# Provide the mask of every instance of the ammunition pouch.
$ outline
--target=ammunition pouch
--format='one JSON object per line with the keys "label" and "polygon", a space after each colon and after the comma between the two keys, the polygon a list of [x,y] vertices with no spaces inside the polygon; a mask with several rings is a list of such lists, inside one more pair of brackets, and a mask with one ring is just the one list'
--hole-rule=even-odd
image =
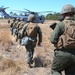
{"label": "ammunition pouch", "polygon": [[31,45],[31,47],[34,43],[34,40],[27,36],[25,38],[24,36],[21,40],[21,45],[24,46]]}

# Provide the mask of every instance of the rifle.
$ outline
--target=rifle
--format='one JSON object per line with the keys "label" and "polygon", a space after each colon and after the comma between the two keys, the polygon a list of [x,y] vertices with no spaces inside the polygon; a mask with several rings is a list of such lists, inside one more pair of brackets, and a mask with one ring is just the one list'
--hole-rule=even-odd
{"label": "rifle", "polygon": [[[56,22],[55,22],[51,24],[50,27],[50,28],[54,30],[57,24]],[[64,20],[63,16],[62,16],[58,18],[59,21],[63,21]]]}
{"label": "rifle", "polygon": [[56,22],[55,22],[51,24],[50,27],[50,28],[54,30],[57,24]]}

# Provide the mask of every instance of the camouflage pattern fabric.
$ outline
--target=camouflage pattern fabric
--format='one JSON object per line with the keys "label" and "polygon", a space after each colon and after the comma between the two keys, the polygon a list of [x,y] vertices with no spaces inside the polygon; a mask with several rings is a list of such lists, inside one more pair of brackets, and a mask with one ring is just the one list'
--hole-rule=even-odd
{"label": "camouflage pattern fabric", "polygon": [[[34,42],[30,41],[28,43],[25,47],[26,49],[26,56],[27,62],[31,68],[31,65],[33,61],[34,48],[35,48],[37,40],[37,36],[34,35],[33,37],[27,35],[26,30],[28,26],[28,25],[32,25],[30,23],[26,23],[28,24],[25,24],[20,32],[22,33],[20,33],[22,37],[22,38],[26,36],[27,37],[32,38],[30,39],[34,40]],[[42,33],[40,28],[37,24],[37,30],[36,28],[37,32],[37,34],[35,31],[36,35],[38,35],[38,42],[41,43],[42,41]],[[33,26],[34,24],[32,22]]]}
{"label": "camouflage pattern fabric", "polygon": [[[58,50],[57,46],[56,49],[54,51],[54,56],[51,68],[51,71],[52,75],[62,75],[62,73],[60,72],[65,71],[65,75],[75,75],[75,49],[69,48],[71,49],[63,48],[59,48]],[[65,27],[64,22],[61,22],[57,24],[52,34],[50,40],[52,41],[50,42],[54,44],[55,47],[57,44],[59,39],[59,38],[64,32],[65,31]],[[64,20],[74,20],[70,17],[65,17]]]}

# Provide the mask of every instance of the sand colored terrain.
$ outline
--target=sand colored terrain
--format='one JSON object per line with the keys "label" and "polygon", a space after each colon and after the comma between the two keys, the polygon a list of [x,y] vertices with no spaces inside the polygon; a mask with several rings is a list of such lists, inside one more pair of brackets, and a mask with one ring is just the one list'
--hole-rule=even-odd
{"label": "sand colored terrain", "polygon": [[[53,52],[54,46],[50,43],[50,39],[49,39],[52,32],[52,29],[50,28],[49,27],[50,24],[54,22],[55,21],[45,21],[44,24],[40,24],[39,22],[39,26],[41,27],[43,36],[42,45],[41,47],[37,46],[36,46],[34,55],[34,59],[35,61],[33,65],[33,68],[29,68],[27,64],[26,63],[26,59],[25,57],[26,51],[24,46],[21,46],[19,49],[19,43],[15,41],[16,37],[11,35],[10,28],[10,24],[8,24],[8,20],[4,19],[0,19],[0,75],[51,75],[50,73],[50,69],[53,57]],[[58,22],[57,20],[56,22]]]}

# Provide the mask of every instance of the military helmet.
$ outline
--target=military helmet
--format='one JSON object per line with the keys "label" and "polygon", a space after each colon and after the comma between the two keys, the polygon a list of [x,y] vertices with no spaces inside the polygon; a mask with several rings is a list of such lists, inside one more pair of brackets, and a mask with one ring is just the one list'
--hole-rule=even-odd
{"label": "military helmet", "polygon": [[22,21],[24,21],[24,18],[19,19]]}
{"label": "military helmet", "polygon": [[34,20],[34,15],[33,14],[29,14],[28,19],[29,22],[33,22]]}
{"label": "military helmet", "polygon": [[14,18],[13,21],[16,21],[16,18]]}
{"label": "military helmet", "polygon": [[70,13],[70,12],[75,13],[75,9],[74,6],[73,6],[69,4],[65,5],[64,5],[61,11],[61,14]]}
{"label": "military helmet", "polygon": [[17,21],[20,21],[20,18],[17,18]]}

